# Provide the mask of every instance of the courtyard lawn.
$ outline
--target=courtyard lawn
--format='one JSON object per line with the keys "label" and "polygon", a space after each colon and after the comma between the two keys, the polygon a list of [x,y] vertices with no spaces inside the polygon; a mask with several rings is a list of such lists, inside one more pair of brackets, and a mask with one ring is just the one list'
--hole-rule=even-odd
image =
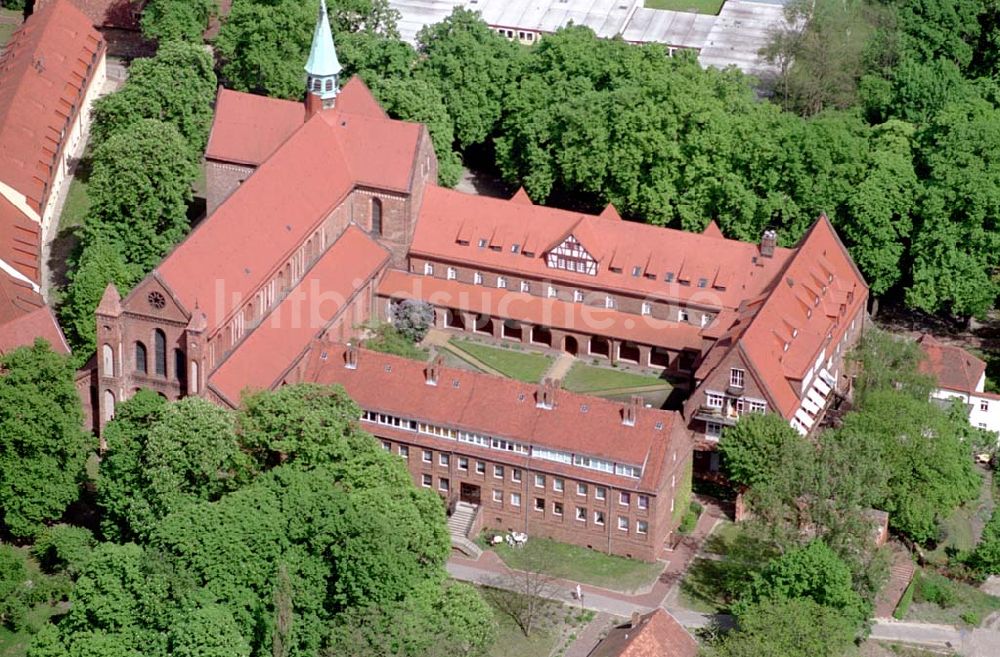
{"label": "courtyard lawn", "polygon": [[587,393],[597,391],[609,391],[622,388],[629,388],[662,385],[669,389],[669,385],[664,379],[648,375],[637,374],[612,368],[587,365],[581,362],[575,362],[563,382],[563,388],[575,392]]}
{"label": "courtyard lawn", "polygon": [[579,632],[592,620],[595,614],[591,611],[583,611],[571,606],[554,602],[545,604],[535,628],[530,636],[526,636],[513,620],[497,608],[490,596],[491,588],[479,587],[480,592],[493,611],[498,627],[497,640],[487,653],[487,657],[546,657],[563,654]]}
{"label": "courtyard lawn", "polygon": [[740,532],[740,528],[737,524],[723,520],[706,540],[703,550],[706,556],[695,559],[682,580],[679,592],[680,603],[686,608],[704,613],[719,613],[725,611],[727,607],[724,591],[721,586],[722,575],[726,566],[722,560],[732,547]]}
{"label": "courtyard lawn", "polygon": [[512,548],[505,544],[498,545],[493,548],[505,563],[513,569],[535,568],[552,576],[619,591],[629,592],[650,586],[663,570],[664,564],[659,562],[651,563],[610,555],[583,547],[563,543],[543,538],[530,538],[524,548]]}
{"label": "courtyard lawn", "polygon": [[651,9],[670,10],[674,11],[705,14],[710,15],[717,15],[724,4],[724,0],[645,0],[644,7]]}
{"label": "courtyard lawn", "polygon": [[453,339],[449,343],[466,354],[510,378],[532,383],[537,383],[553,363],[553,358],[540,353],[530,352],[509,348],[494,347],[463,339]]}

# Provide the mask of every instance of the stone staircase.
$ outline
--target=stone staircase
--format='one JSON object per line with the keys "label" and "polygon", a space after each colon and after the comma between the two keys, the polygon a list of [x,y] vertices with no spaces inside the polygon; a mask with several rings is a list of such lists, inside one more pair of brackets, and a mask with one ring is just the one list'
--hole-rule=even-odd
{"label": "stone staircase", "polygon": [[478,511],[477,507],[463,502],[457,502],[453,512],[447,523],[452,547],[472,558],[478,559],[483,552],[473,541],[469,540],[468,534]]}
{"label": "stone staircase", "polygon": [[893,550],[893,560],[890,570],[889,580],[876,597],[876,607],[875,614],[876,618],[891,618],[895,609],[909,584],[915,572],[915,566],[908,552],[900,548]]}

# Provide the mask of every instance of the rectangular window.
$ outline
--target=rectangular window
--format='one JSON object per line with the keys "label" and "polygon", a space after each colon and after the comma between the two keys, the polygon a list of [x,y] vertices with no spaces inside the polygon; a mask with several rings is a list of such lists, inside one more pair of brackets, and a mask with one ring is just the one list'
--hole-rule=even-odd
{"label": "rectangular window", "polygon": [[502,276],[498,276],[496,287],[502,289],[506,289],[507,287],[507,280],[506,278]]}
{"label": "rectangular window", "polygon": [[613,309],[615,306],[614,299],[610,296],[606,296],[605,301],[605,308],[609,309]]}
{"label": "rectangular window", "polygon": [[600,510],[594,510],[594,522],[596,525],[603,526],[605,523],[604,512]]}
{"label": "rectangular window", "polygon": [[652,309],[651,303],[647,302],[642,302],[641,313],[643,315],[651,315],[651,307]]}
{"label": "rectangular window", "polygon": [[432,485],[432,476],[429,474],[422,474],[422,483],[423,487],[430,488]]}
{"label": "rectangular window", "polygon": [[583,496],[587,496],[587,485],[584,483],[577,483],[577,495]]}
{"label": "rectangular window", "polygon": [[587,517],[587,512],[586,508],[582,507],[576,507],[576,520],[585,522]]}
{"label": "rectangular window", "polygon": [[479,474],[485,474],[486,468],[486,467],[485,463],[481,461],[477,461],[476,464],[476,473]]}
{"label": "rectangular window", "polygon": [[680,309],[678,315],[678,322],[685,322],[689,321],[689,315],[688,311],[684,309]]}
{"label": "rectangular window", "polygon": [[448,280],[452,280],[456,279],[457,275],[456,269],[452,267],[448,267],[447,271],[446,276]]}
{"label": "rectangular window", "polygon": [[627,532],[629,527],[629,519],[625,516],[618,516],[617,524],[619,530]]}
{"label": "rectangular window", "polygon": [[606,500],[606,488],[599,486],[595,487],[595,499],[600,500]]}
{"label": "rectangular window", "polygon": [[477,243],[479,248],[485,248],[487,245],[487,240],[484,238],[480,238]]}
{"label": "rectangular window", "polygon": [[562,517],[563,513],[563,506],[562,502],[553,502],[552,509],[553,515]]}
{"label": "rectangular window", "polygon": [[432,263],[426,262],[424,265],[424,274],[427,275],[433,275],[434,273],[434,267]]}
{"label": "rectangular window", "polygon": [[710,408],[722,408],[724,399],[722,395],[714,393],[706,393],[706,405]]}
{"label": "rectangular window", "polygon": [[980,411],[984,412],[988,412],[989,408],[989,404],[988,400],[982,399],[984,400],[980,400]]}
{"label": "rectangular window", "polygon": [[450,455],[443,453],[439,453],[439,465],[446,467],[450,465]]}
{"label": "rectangular window", "polygon": [[482,285],[483,283],[483,275],[479,272],[475,272],[474,277],[474,283],[477,285]]}
{"label": "rectangular window", "polygon": [[493,489],[492,494],[492,498],[494,502],[502,503],[503,498],[503,494],[502,490]]}
{"label": "rectangular window", "polygon": [[399,455],[405,459],[408,459],[409,455],[409,450],[408,446],[400,445],[398,448]]}
{"label": "rectangular window", "polygon": [[534,500],[534,511],[544,512],[545,508],[545,501],[543,498],[539,498],[535,497]]}
{"label": "rectangular window", "polygon": [[427,463],[431,463],[432,461],[432,452],[429,450],[423,450],[422,454],[422,458],[423,462]]}
{"label": "rectangular window", "polygon": [[638,520],[636,528],[637,533],[642,534],[648,534],[648,522],[643,520]]}
{"label": "rectangular window", "polygon": [[676,475],[672,475],[671,478],[671,486],[673,489],[676,485]]}
{"label": "rectangular window", "polygon": [[550,285],[547,289],[547,295],[549,298],[553,298],[557,296],[556,288],[555,287]]}
{"label": "rectangular window", "polygon": [[382,445],[383,450],[387,452],[391,452],[391,445],[390,443],[386,441],[382,441],[381,445]]}
{"label": "rectangular window", "polygon": [[557,492],[564,492],[564,480],[561,478],[553,478],[553,490]]}
{"label": "rectangular window", "polygon": [[520,483],[522,480],[522,474],[520,469],[516,468],[512,468],[511,473],[511,478],[513,482]]}
{"label": "rectangular window", "polygon": [[504,467],[500,465],[494,465],[494,477],[500,479],[504,479]]}
{"label": "rectangular window", "polygon": [[730,374],[730,386],[738,388],[743,388],[744,386],[745,373],[744,370],[736,368],[732,368]]}
{"label": "rectangular window", "polygon": [[749,401],[749,411],[752,413],[757,413],[762,414],[766,412],[766,402],[760,401]]}
{"label": "rectangular window", "polygon": [[628,492],[620,492],[619,497],[619,504],[628,507],[631,501],[631,494]]}
{"label": "rectangular window", "polygon": [[529,293],[530,291],[530,285],[528,281],[521,280],[520,285],[520,291],[523,293]]}
{"label": "rectangular window", "polygon": [[721,436],[722,426],[721,424],[712,422],[706,422],[706,436],[710,438],[718,438]]}
{"label": "rectangular window", "polygon": [[521,507],[521,497],[520,493],[513,492],[510,496],[510,501],[513,507]]}
{"label": "rectangular window", "polygon": [[469,462],[467,457],[458,457],[458,469],[463,471],[467,471],[468,469]]}
{"label": "rectangular window", "polygon": [[649,497],[646,495],[639,495],[637,499],[637,504],[638,508],[643,510],[648,509],[649,501]]}
{"label": "rectangular window", "polygon": [[545,476],[541,474],[535,474],[535,487],[541,488],[545,488]]}
{"label": "rectangular window", "polygon": [[447,493],[449,491],[450,483],[449,478],[439,478],[439,483],[438,487],[440,491]]}
{"label": "rectangular window", "polygon": [[578,303],[583,302],[584,298],[584,295],[582,291],[578,290],[574,290],[574,301]]}

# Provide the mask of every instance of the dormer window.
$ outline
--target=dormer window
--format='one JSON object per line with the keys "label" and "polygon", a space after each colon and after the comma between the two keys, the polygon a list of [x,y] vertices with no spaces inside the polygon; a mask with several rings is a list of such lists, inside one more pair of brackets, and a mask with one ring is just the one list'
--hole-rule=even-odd
{"label": "dormer window", "polygon": [[496,246],[489,246],[490,250],[496,252],[500,252],[502,249],[502,247],[498,245],[494,245]]}
{"label": "dormer window", "polygon": [[612,273],[621,274],[623,270],[619,267],[612,267],[614,266],[610,267],[609,268]]}
{"label": "dormer window", "polygon": [[468,240],[464,240],[461,239],[457,240],[457,243],[462,246],[469,246],[469,242]]}
{"label": "dormer window", "polygon": [[591,255],[573,235],[569,235],[562,243],[551,250],[547,256],[547,267],[593,275],[597,275],[597,263]]}
{"label": "dormer window", "polygon": [[697,286],[700,288],[704,288],[707,287],[707,279],[705,278],[699,278]]}
{"label": "dormer window", "polygon": [[667,272],[664,277],[664,281],[669,283],[674,281],[676,275],[672,272]]}

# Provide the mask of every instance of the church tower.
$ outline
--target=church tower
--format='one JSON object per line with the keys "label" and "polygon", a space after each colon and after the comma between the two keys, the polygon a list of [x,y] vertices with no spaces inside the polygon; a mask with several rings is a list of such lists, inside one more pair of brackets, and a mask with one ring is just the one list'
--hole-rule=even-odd
{"label": "church tower", "polygon": [[321,0],[318,20],[313,36],[310,55],[305,67],[307,75],[307,87],[306,104],[307,118],[322,109],[327,109],[334,106],[339,89],[339,75],[342,69],[336,53],[325,0]]}

